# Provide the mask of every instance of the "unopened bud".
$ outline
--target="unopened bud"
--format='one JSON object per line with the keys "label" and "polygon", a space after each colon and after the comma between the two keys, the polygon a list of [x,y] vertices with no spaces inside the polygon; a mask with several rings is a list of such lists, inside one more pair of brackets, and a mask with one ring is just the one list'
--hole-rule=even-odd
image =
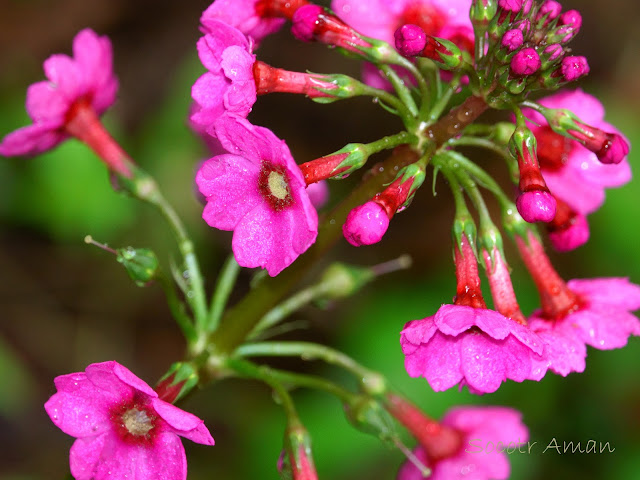
{"label": "unopened bud", "polygon": [[149,249],[144,248],[136,249],[130,247],[117,250],[117,261],[123,265],[131,278],[139,286],[145,286],[154,279],[158,272],[159,264],[158,260],[154,252]]}
{"label": "unopened bud", "polygon": [[389,221],[386,211],[380,204],[370,201],[353,209],[348,215],[343,227],[343,234],[346,240],[353,246],[371,245],[380,241],[388,229]]}

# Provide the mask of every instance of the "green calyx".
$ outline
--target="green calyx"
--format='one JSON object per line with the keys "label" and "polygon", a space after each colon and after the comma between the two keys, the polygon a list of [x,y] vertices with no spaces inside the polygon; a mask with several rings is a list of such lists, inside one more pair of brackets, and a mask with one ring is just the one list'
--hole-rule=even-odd
{"label": "green calyx", "polygon": [[354,395],[344,404],[345,414],[348,420],[356,429],[375,436],[381,440],[386,442],[391,441],[398,436],[393,419],[380,402],[370,396],[364,395]]}
{"label": "green calyx", "polygon": [[131,278],[139,286],[145,286],[155,278],[158,272],[159,264],[157,257],[153,251],[145,248],[135,249],[131,247],[117,249],[117,261],[123,265]]}

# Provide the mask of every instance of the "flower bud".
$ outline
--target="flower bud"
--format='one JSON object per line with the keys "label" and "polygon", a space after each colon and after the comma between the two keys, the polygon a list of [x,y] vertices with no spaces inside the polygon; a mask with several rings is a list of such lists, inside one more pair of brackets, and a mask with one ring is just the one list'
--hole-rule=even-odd
{"label": "flower bud", "polygon": [[541,66],[541,61],[538,54],[534,48],[524,48],[514,55],[510,63],[511,71],[514,75],[521,76],[528,76],[537,72]]}
{"label": "flower bud", "polygon": [[343,228],[343,235],[350,244],[354,246],[370,245],[379,242],[387,231],[389,224],[389,219],[386,211],[380,204],[370,201],[362,205],[354,208],[348,215]]}
{"label": "flower bud", "polygon": [[521,47],[524,41],[523,31],[519,29],[513,29],[506,32],[502,38],[501,45],[510,53],[516,50]]}
{"label": "flower bud", "polygon": [[575,81],[579,78],[588,74],[590,70],[586,57],[582,56],[569,56],[562,59],[561,70],[562,75],[567,82]]}
{"label": "flower bud", "polygon": [[549,239],[554,249],[560,252],[565,252],[573,250],[583,245],[588,241],[590,234],[588,223],[584,215],[572,209],[567,203],[557,199],[557,212],[553,221],[547,225],[549,235]]}
{"label": "flower bud", "polygon": [[546,17],[544,25],[548,24],[552,20],[553,20],[559,16],[562,10],[562,7],[560,3],[554,0],[546,0],[541,5],[535,20],[539,21]]}
{"label": "flower bud", "polygon": [[365,433],[373,435],[383,441],[389,441],[397,437],[395,426],[392,418],[379,401],[366,395],[354,395],[344,404],[345,414],[348,421],[357,429]]}
{"label": "flower bud", "polygon": [[427,35],[421,27],[411,24],[404,24],[394,32],[396,50],[397,49],[403,56],[418,56],[424,49],[427,42]]}
{"label": "flower bud", "polygon": [[155,389],[160,399],[170,403],[174,403],[192,390],[198,384],[199,378],[197,370],[191,363],[185,362],[177,362],[172,365],[169,370],[156,385]]}
{"label": "flower bud", "polygon": [[530,223],[541,222],[551,222],[555,216],[556,210],[556,202],[553,196],[547,191],[527,191],[518,196],[516,203],[518,211],[525,221]]}

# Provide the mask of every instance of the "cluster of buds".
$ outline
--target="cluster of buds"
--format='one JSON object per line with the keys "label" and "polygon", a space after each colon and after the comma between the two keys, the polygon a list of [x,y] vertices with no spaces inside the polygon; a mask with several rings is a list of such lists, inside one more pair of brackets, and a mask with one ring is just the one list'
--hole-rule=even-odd
{"label": "cluster of buds", "polygon": [[483,90],[493,90],[491,97],[497,106],[505,99],[504,92],[517,96],[525,96],[533,91],[541,89],[548,90],[558,88],[583,76],[590,71],[585,57],[566,55],[569,51],[567,45],[579,31],[582,23],[581,15],[575,10],[570,10],[563,13],[561,5],[553,0],[546,0],[540,4],[531,0],[499,0],[496,14],[486,27],[487,53],[478,62],[480,80]]}

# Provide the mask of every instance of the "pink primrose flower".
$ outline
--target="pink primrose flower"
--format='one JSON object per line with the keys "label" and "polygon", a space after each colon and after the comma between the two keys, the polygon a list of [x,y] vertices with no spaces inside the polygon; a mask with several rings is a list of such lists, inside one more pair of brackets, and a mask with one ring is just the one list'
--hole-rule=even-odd
{"label": "pink primrose flower", "polygon": [[286,19],[262,15],[260,8],[264,0],[215,0],[203,13],[200,20],[204,33],[215,34],[220,22],[223,22],[231,26],[236,28],[246,35],[251,36],[257,44],[261,42],[263,38],[279,30],[284,23]]}
{"label": "pink primrose flower", "polygon": [[583,343],[601,350],[620,348],[626,345],[630,335],[640,336],[640,322],[637,317],[629,312],[640,309],[640,286],[631,283],[625,278],[600,278],[596,279],[575,279],[567,282],[567,288],[578,298],[576,307],[558,318],[552,319],[545,317],[540,309],[531,315],[532,328],[541,322],[545,322],[552,325],[544,329],[557,332],[561,335],[572,337]]}
{"label": "pink primrose flower", "polygon": [[277,275],[313,244],[317,236],[318,222],[317,214],[310,201],[302,174],[292,157],[286,144],[266,128],[254,126],[245,119],[237,116],[222,115],[209,133],[214,134],[229,153],[216,156],[206,161],[197,173],[196,182],[207,202],[203,214],[204,220],[212,227],[233,232],[232,248],[236,259],[241,266],[266,268],[270,276]]}
{"label": "pink primrose flower", "polygon": [[75,480],[99,480],[133,478],[140,480],[184,480],[188,474],[184,449],[178,435],[204,445],[214,445],[214,440],[201,419],[158,398],[157,393],[147,384],[117,362],[112,361],[89,365],[85,371],[59,376],[54,381],[58,391],[45,403],[45,409],[53,422],[64,432],[77,438],[70,450],[70,469]]}
{"label": "pink primrose flower", "polygon": [[[510,465],[505,450],[510,449],[514,450],[528,440],[528,430],[521,420],[521,413],[505,407],[478,407],[469,406],[452,408],[443,418],[441,424],[458,432],[461,436],[461,445],[456,454],[432,461],[423,446],[418,446],[414,451],[414,455],[432,470],[429,480],[502,480],[510,477]],[[413,463],[406,461],[399,471],[396,480],[424,480],[420,471]]]}
{"label": "pink primrose flower", "polygon": [[203,64],[209,71],[200,77],[192,87],[192,98],[199,104],[190,118],[193,123],[206,126],[212,125],[219,116],[226,112],[246,117],[250,112],[257,97],[256,85],[253,72],[253,67],[257,58],[252,53],[252,43],[244,34],[235,28],[217,20],[210,20],[212,30],[198,41],[197,46],[200,59]]}
{"label": "pink primrose flower", "polygon": [[44,70],[47,80],[33,84],[27,89],[26,109],[33,123],[6,135],[0,144],[0,155],[6,156],[29,155],[39,154],[56,146],[71,135],[66,129],[67,123],[75,116],[77,107],[91,108],[96,116],[103,113],[115,102],[118,85],[112,66],[112,50],[110,40],[105,36],[99,36],[90,29],[84,29],[77,34],[73,41],[73,58],[63,54],[52,55],[43,64]]}
{"label": "pink primrose flower", "polygon": [[[540,126],[530,125],[536,137],[538,145],[538,158],[544,179],[550,191],[578,213],[588,214],[598,209],[604,201],[606,188],[622,186],[631,179],[631,171],[626,158],[617,164],[602,164],[597,158],[595,154],[575,141],[554,133],[540,114],[527,109],[524,114]],[[563,91],[542,99],[538,102],[548,108],[559,108],[571,110],[585,123],[609,132],[620,133],[617,129],[604,121],[604,107],[595,97],[578,89]]]}
{"label": "pink primrose flower", "polygon": [[401,344],[405,359],[405,368],[411,377],[424,376],[434,391],[442,391],[457,385],[467,385],[472,393],[490,393],[496,391],[502,382],[509,378],[520,383],[526,379],[540,379],[545,372],[532,373],[533,358],[539,358],[543,350],[543,341],[528,328],[492,310],[461,305],[442,305],[434,316],[407,323],[401,333]]}

